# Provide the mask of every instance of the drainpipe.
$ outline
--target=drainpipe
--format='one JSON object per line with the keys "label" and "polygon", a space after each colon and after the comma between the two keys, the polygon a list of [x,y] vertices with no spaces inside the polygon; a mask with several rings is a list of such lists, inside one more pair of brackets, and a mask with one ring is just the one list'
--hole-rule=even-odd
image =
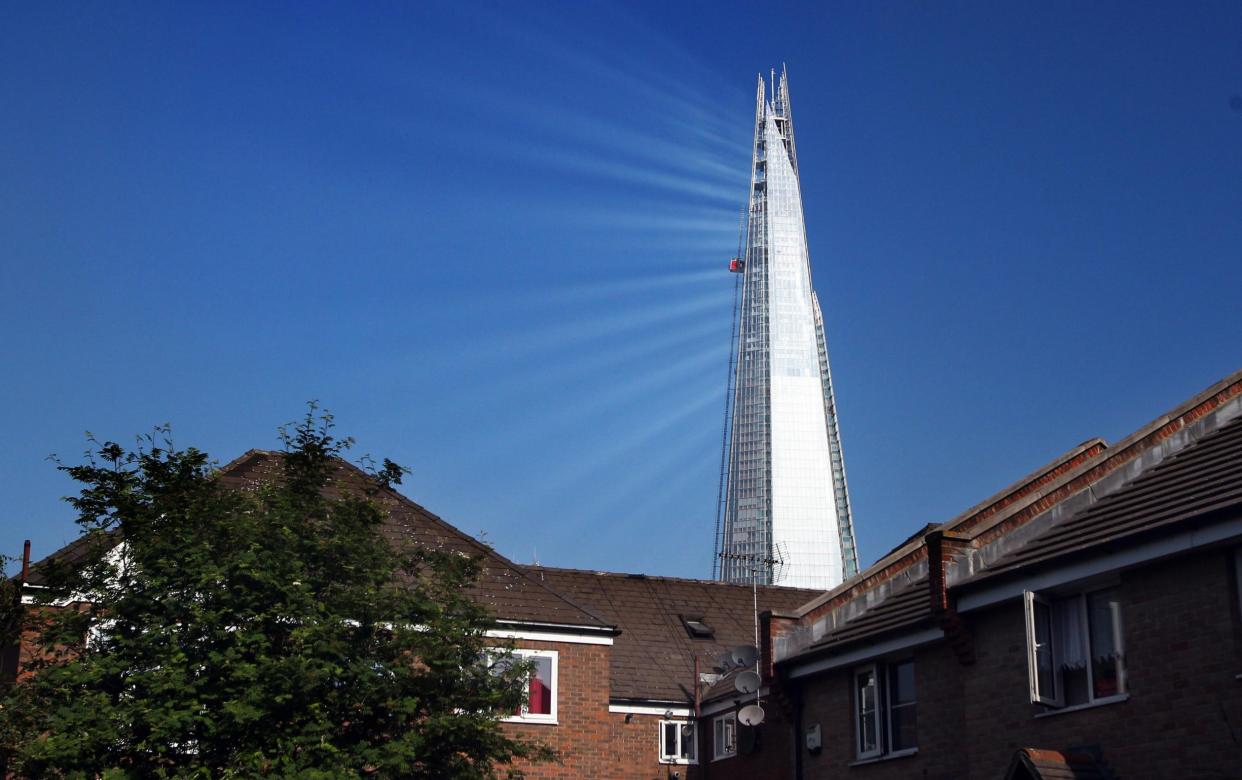
{"label": "drainpipe", "polygon": [[803,742],[804,720],[802,685],[791,679],[789,682],[793,699],[794,719],[793,749],[794,753],[795,780],[803,780],[804,746]]}

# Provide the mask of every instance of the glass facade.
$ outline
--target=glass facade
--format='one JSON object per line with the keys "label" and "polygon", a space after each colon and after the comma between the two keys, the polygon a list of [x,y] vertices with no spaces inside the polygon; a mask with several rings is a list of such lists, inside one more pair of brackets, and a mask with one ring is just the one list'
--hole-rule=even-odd
{"label": "glass facade", "polygon": [[730,430],[725,513],[720,542],[722,580],[748,582],[756,568],[761,583],[828,589],[857,572],[857,560],[821,310],[812,286],[786,76],[783,72],[770,102],[766,99],[764,80],[759,78],[743,286],[740,301],[736,382]]}

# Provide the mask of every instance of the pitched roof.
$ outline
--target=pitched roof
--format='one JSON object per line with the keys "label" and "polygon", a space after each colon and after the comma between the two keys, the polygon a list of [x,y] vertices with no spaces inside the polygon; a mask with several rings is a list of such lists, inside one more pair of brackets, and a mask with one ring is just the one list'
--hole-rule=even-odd
{"label": "pitched roof", "polygon": [[[460,553],[480,557],[482,565],[478,581],[469,591],[476,600],[489,608],[497,620],[584,627],[594,630],[609,630],[612,624],[531,576],[489,546],[466,534],[396,491],[386,489],[373,496],[389,514],[381,531],[391,543]],[[220,468],[218,478],[223,484],[240,489],[252,489],[281,478],[280,453],[253,449]],[[69,564],[82,559],[90,548],[90,540],[82,537],[31,566],[27,582],[33,585],[42,585],[47,562],[53,560]],[[337,458],[335,470],[330,478],[328,493],[355,491],[375,486],[365,473],[346,461]]]}
{"label": "pitched roof", "polygon": [[[489,608],[499,620],[589,627],[599,629],[614,625],[533,577],[489,546],[463,532],[398,492],[388,489],[374,497],[389,514],[381,532],[396,546],[410,545],[480,557],[482,565],[478,581],[469,591],[475,599]],[[240,486],[253,486],[278,478],[280,453],[252,450],[221,469],[223,478]],[[336,487],[360,488],[368,478],[363,471],[339,458],[336,470],[330,479],[330,490]]]}
{"label": "pitched roof", "polygon": [[1242,417],[1238,417],[1145,472],[1129,483],[1081,511],[1054,525],[1001,558],[963,585],[978,582],[1051,560],[1088,553],[1099,548],[1126,542],[1134,537],[1153,535],[1176,526],[1223,511],[1242,513]]}
{"label": "pitched roof", "polygon": [[928,587],[928,580],[926,576],[911,582],[882,601],[874,607],[866,610],[849,619],[809,646],[808,652],[834,650],[859,641],[872,640],[885,634],[931,625],[932,618]]}
{"label": "pitched roof", "polygon": [[1005,780],[1109,780],[1114,776],[1089,752],[1080,750],[1062,751],[1032,748],[1022,748],[1017,751],[1005,775]]}
{"label": "pitched roof", "polygon": [[25,579],[25,583],[34,586],[42,586],[46,584],[49,569],[52,562],[70,567],[86,559],[93,550],[93,544],[102,543],[109,549],[115,543],[110,541],[113,534],[108,534],[101,537],[81,536],[53,553],[29,565]]}
{"label": "pitched roof", "polygon": [[[754,644],[753,596],[751,586],[723,582],[533,566],[523,567],[531,574],[620,627],[621,634],[614,639],[611,666],[611,694],[613,699],[690,702],[694,697],[694,657],[700,657],[700,672],[710,672],[715,659],[733,646]],[[758,589],[759,610],[787,611],[808,600],[817,591],[762,585]],[[713,630],[712,639],[691,639],[682,618],[697,618]]]}
{"label": "pitched roof", "polygon": [[799,626],[789,631],[778,650],[778,662],[810,654],[832,653],[848,645],[933,624],[931,586],[927,572],[933,565],[952,591],[1063,557],[1084,554],[1213,518],[1242,514],[1242,371],[1235,372],[1111,446],[1092,438],[935,529],[945,541],[936,547],[949,557],[930,562],[926,527],[857,576],[799,608]]}

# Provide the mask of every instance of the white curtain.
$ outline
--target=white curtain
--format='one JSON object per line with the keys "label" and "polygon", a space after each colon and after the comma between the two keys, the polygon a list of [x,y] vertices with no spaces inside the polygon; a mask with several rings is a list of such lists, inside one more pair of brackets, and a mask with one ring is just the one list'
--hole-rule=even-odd
{"label": "white curtain", "polygon": [[1063,669],[1081,669],[1086,667],[1088,660],[1086,647],[1087,641],[1085,630],[1086,623],[1082,598],[1075,596],[1055,603],[1053,612],[1054,618],[1054,643],[1057,663]]}

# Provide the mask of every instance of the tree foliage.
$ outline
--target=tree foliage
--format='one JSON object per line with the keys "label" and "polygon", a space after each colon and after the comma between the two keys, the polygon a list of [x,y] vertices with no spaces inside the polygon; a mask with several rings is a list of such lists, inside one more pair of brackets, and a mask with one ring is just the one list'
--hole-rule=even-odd
{"label": "tree foliage", "polygon": [[[81,485],[72,499],[82,531],[77,560],[53,561],[42,568],[47,582],[21,616],[38,650],[0,701],[0,745],[17,776],[93,778],[201,777],[394,778],[490,778],[511,766],[510,761],[548,759],[549,750],[504,733],[496,719],[520,706],[527,667],[510,659],[497,664],[484,636],[490,617],[463,592],[477,576],[478,560],[426,549],[397,549],[381,533],[386,514],[377,500],[404,472],[389,460],[366,476],[342,466],[339,457],[351,442],[333,436],[331,417],[312,410],[285,432],[279,479],[245,489],[225,483],[202,451],[174,448],[164,432],[146,438],[132,451],[112,443],[94,443],[85,463],[61,467]],[[357,476],[355,489],[333,476],[344,470]]]}

